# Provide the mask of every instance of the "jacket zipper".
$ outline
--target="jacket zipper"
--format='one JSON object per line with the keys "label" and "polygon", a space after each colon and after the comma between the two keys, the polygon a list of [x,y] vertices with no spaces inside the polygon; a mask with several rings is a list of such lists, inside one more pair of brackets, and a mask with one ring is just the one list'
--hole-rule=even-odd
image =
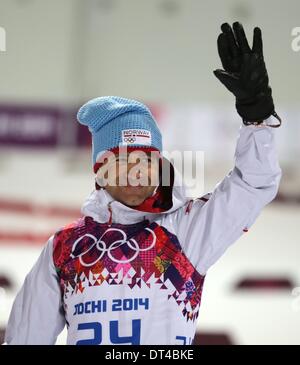
{"label": "jacket zipper", "polygon": [[111,226],[112,224],[112,212],[111,203],[112,202],[108,203],[108,209],[110,214],[108,222],[108,225]]}

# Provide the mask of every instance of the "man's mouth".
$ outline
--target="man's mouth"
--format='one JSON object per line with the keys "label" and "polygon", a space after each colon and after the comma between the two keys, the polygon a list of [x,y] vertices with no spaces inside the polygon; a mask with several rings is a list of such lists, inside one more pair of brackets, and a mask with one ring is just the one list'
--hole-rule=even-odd
{"label": "man's mouth", "polygon": [[144,187],[143,186],[139,184],[140,185],[134,186],[135,185],[130,185],[124,186],[124,188],[132,190],[140,190]]}

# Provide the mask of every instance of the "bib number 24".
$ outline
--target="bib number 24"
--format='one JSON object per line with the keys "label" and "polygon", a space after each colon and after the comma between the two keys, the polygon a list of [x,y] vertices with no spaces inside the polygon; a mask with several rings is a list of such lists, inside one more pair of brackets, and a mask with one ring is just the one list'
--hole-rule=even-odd
{"label": "bib number 24", "polygon": [[[132,320],[132,334],[128,336],[119,336],[119,322],[115,320],[109,322],[109,332],[110,340],[111,344],[125,344],[140,345],[141,319]],[[102,329],[102,324],[99,322],[90,322],[88,323],[82,323],[78,324],[78,331],[87,331],[85,330],[93,331],[93,338],[87,339],[77,341],[76,345],[99,345],[103,342]]]}

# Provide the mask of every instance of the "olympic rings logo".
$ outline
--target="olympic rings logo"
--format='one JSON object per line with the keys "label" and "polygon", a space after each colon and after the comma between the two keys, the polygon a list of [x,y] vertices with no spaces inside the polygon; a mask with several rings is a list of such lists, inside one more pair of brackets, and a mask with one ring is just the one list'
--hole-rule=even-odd
{"label": "olympic rings logo", "polygon": [[124,137],[124,142],[133,143],[137,140],[136,139],[135,137],[126,137],[125,139]]}
{"label": "olympic rings logo", "polygon": [[[82,266],[88,267],[92,266],[96,263],[107,253],[108,257],[114,262],[119,263],[128,263],[134,260],[138,256],[139,252],[143,252],[147,251],[151,249],[155,246],[157,238],[153,230],[146,228],[144,229],[151,233],[152,237],[152,241],[149,247],[144,248],[140,248],[138,243],[135,239],[131,238],[127,241],[127,236],[125,232],[120,229],[114,228],[108,228],[97,241],[96,237],[90,234],[86,234],[82,236],[75,241],[73,245],[71,254],[71,258],[75,258],[78,257],[80,262]],[[113,251],[125,244],[134,252],[133,256],[128,259],[120,260],[113,256]],[[86,237],[91,238],[92,244],[87,250],[83,252],[78,255],[74,255],[77,245]],[[103,238],[107,233],[112,231],[119,232],[121,238],[115,241],[108,247],[103,239]],[[99,252],[99,256],[92,262],[86,262],[84,258],[91,251],[95,249]]]}

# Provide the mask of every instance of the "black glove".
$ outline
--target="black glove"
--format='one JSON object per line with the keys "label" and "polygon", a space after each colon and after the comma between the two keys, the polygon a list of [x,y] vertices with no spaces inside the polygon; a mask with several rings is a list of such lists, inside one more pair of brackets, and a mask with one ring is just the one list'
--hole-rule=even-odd
{"label": "black glove", "polygon": [[218,38],[218,51],[224,70],[219,69],[214,71],[215,76],[225,85],[227,89],[233,93],[236,98],[236,108],[238,113],[243,119],[244,124],[260,124],[272,114],[279,118],[275,112],[274,107],[271,88],[269,86],[269,80],[264,60],[261,32],[260,28],[256,27],[254,31],[252,50],[249,46],[243,27],[240,23],[235,22],[232,27],[227,23],[222,24],[221,28],[222,32]]}

